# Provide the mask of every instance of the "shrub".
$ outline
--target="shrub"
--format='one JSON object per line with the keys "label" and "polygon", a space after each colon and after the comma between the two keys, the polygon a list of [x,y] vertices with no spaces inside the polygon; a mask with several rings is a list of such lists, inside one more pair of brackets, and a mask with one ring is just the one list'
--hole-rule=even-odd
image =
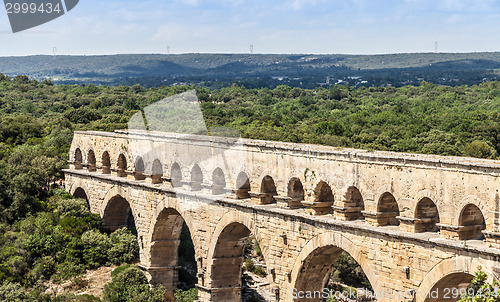
{"label": "shrub", "polygon": [[[76,217],[81,214],[84,213],[88,212],[88,208],[87,203],[84,199],[77,198],[73,198],[71,199],[63,199],[59,200],[57,206],[57,210],[60,214],[62,217],[67,216],[72,216]],[[60,195],[64,196],[63,193]]]}
{"label": "shrub", "polygon": [[27,302],[35,302],[35,300],[32,296],[28,294],[20,284],[16,283],[8,283],[1,286],[0,287],[0,301],[4,301]]}
{"label": "shrub", "polygon": [[95,230],[89,230],[82,234],[81,239],[84,246],[84,254],[83,256],[85,261],[89,267],[96,267],[100,265],[108,263],[108,250],[110,250],[112,246],[111,239],[105,234],[103,234]]}
{"label": "shrub", "polygon": [[120,264],[128,262],[133,262],[138,258],[139,254],[139,248],[136,236],[132,234],[129,230],[125,228],[121,228],[112,233],[110,236],[111,241],[113,245],[108,252],[108,257],[110,261],[114,264]]}
{"label": "shrub", "polygon": [[136,266],[127,265],[127,266],[117,268],[112,273],[112,282],[104,286],[104,301],[113,302],[157,302],[164,301],[164,289],[160,287],[158,288],[150,289],[147,279],[143,272]]}
{"label": "shrub", "polygon": [[478,141],[476,140],[471,143],[467,146],[465,147],[464,151],[465,155],[472,157],[481,158],[495,158],[497,154],[495,149],[494,148],[489,146],[486,142],[482,141]]}
{"label": "shrub", "polygon": [[198,300],[198,290],[195,288],[190,288],[192,289],[184,290],[180,289],[175,292],[174,296],[177,302],[192,302],[196,300]]}

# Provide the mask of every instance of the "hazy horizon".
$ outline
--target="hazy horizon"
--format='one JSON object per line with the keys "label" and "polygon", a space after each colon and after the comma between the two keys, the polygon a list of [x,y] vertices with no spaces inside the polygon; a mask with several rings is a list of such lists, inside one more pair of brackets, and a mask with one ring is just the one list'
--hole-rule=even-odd
{"label": "hazy horizon", "polygon": [[124,53],[94,54],[38,54],[16,55],[0,55],[0,57],[19,57],[42,56],[47,56],[51,57],[56,56],[89,56],[87,57],[96,56],[105,56],[128,55],[163,55],[167,56],[184,55],[256,55],[297,55],[312,56],[316,55],[321,56],[337,55],[342,56],[375,56],[398,55],[427,54],[443,55],[450,54],[467,54],[490,53],[496,53],[500,52],[500,51],[488,51],[466,52],[430,52],[411,52],[389,53],[374,53],[370,54],[348,53],[257,53],[243,52],[239,53],[235,52],[232,53],[228,52],[225,53],[221,52],[197,52],[175,53]]}

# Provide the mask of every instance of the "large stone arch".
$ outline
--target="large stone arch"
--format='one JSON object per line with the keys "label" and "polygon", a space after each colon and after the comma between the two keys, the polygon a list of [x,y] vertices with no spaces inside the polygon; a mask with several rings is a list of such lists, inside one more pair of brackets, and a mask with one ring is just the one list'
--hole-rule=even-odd
{"label": "large stone arch", "polygon": [[[148,234],[152,237],[154,232],[156,223],[159,217],[164,209],[172,209],[176,211],[182,217],[184,221],[187,225],[191,233],[191,239],[192,239],[196,255],[199,255],[201,246],[200,245],[199,236],[195,236],[195,233],[198,228],[196,227],[194,218],[190,217],[190,211],[187,211],[181,207],[177,198],[168,198],[168,197],[161,200],[155,208],[152,217],[148,230]],[[151,242],[151,238],[147,239]]]}
{"label": "large stone arch", "polygon": [[198,243],[195,241],[198,236],[194,236],[195,229],[192,223],[192,219],[188,215],[188,210],[183,213],[179,210],[166,205],[156,209],[155,214],[151,222],[149,233],[147,256],[148,270],[151,285],[163,285],[167,291],[166,296],[168,301],[174,301],[174,293],[177,288],[178,281],[179,249],[181,241],[181,235],[184,223],[188,226],[190,237],[193,243],[194,249],[194,257],[198,270],[201,270],[201,264],[197,261],[199,253]]}
{"label": "large stone arch", "polygon": [[[231,301],[239,299],[241,282],[241,267],[243,263],[244,244],[241,246],[241,240],[252,234],[256,239],[262,250],[264,261],[269,260],[269,248],[264,244],[255,222],[251,217],[244,213],[233,210],[223,215],[212,234],[209,245],[208,256],[207,271],[206,275],[210,280],[210,285],[212,289],[212,298],[216,301]],[[225,256],[219,257],[220,248],[225,248],[228,246],[222,246],[221,240],[228,240],[229,248],[226,253],[231,257]],[[232,282],[229,286],[219,279],[220,275],[224,275],[224,282]],[[240,242],[239,244],[232,244],[235,240]],[[237,233],[232,233],[234,229]],[[234,234],[236,236],[230,237]]]}
{"label": "large stone arch", "polygon": [[[479,259],[475,259],[463,256],[455,256],[441,261],[437,264],[425,275],[416,292],[416,302],[426,302],[435,301],[437,300],[428,299],[429,292],[442,280],[454,274],[466,274],[473,276],[475,272],[479,270],[479,266],[487,274],[489,278],[493,278],[498,279],[499,276],[494,274],[490,268],[487,262],[484,262]],[[454,300],[445,300],[449,302]]]}
{"label": "large stone arch", "polygon": [[[70,185],[69,192],[73,197],[77,188],[82,188],[87,194],[88,190],[87,183],[81,179],[79,178],[78,178]],[[89,197],[88,193],[87,196],[88,197]]]}
{"label": "large stone arch", "polygon": [[[302,249],[299,255],[296,259],[292,268],[290,278],[290,286],[289,290],[285,292],[286,297],[288,297],[288,300],[292,300],[292,296],[290,296],[291,291],[290,290],[297,287],[302,269],[307,259],[317,251],[320,251],[330,247],[334,248],[338,248],[346,252],[358,262],[373,288],[374,292],[380,292],[382,288],[377,277],[378,273],[375,264],[369,261],[369,259],[364,256],[359,246],[340,233],[334,232],[328,232],[316,236],[308,241],[306,245]],[[323,283],[318,285],[323,286]]]}
{"label": "large stone arch", "polygon": [[[125,214],[128,218],[133,219],[134,224],[137,228],[137,224],[139,217],[137,213],[137,209],[134,208],[134,205],[127,189],[119,186],[114,186],[107,192],[102,203],[99,208],[99,213],[106,227],[106,221],[109,215],[113,212],[114,214],[113,220],[119,220],[120,215]],[[130,214],[129,212],[125,213],[125,209],[122,209],[122,205],[126,205],[120,200],[120,205],[116,207],[112,204],[113,209],[110,209],[110,203],[115,202],[118,197],[125,200],[130,210]],[[124,216],[122,223],[118,225],[109,226],[112,231],[119,226],[128,226],[131,222],[125,220]],[[118,213],[117,209],[121,209]],[[136,230],[140,233],[139,229]],[[132,216],[130,218],[129,214]],[[108,212],[111,210],[112,212]],[[141,242],[138,243],[141,244]]]}

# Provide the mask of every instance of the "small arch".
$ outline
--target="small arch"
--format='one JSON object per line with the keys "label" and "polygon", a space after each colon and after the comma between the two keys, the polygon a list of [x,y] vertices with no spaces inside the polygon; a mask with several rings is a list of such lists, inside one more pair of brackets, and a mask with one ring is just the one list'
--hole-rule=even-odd
{"label": "small arch", "polygon": [[111,172],[111,162],[109,153],[106,151],[104,152],[103,153],[101,158],[102,168],[102,173],[105,174],[110,174]]}
{"label": "small arch", "polygon": [[82,157],[82,153],[79,147],[75,151],[75,158],[74,163],[75,169],[82,169],[83,167],[82,163],[83,161]]}
{"label": "small arch", "polygon": [[83,199],[85,200],[87,204],[87,208],[90,210],[90,206],[89,202],[88,197],[84,189],[80,187],[77,187],[73,193],[73,197]]}
{"label": "small arch", "polygon": [[290,197],[292,202],[299,202],[304,200],[304,195],[305,197],[303,186],[299,178],[295,177],[294,177],[289,180],[288,185],[287,192],[287,196]]}
{"label": "small arch", "polygon": [[163,172],[163,166],[159,159],[155,159],[153,162],[152,167],[152,173],[151,177],[153,185],[154,184],[158,184],[162,182]]}
{"label": "small arch", "polygon": [[182,184],[182,172],[180,167],[178,163],[174,163],[171,168],[171,182],[173,187],[180,187]]}
{"label": "small arch", "polygon": [[391,193],[386,192],[381,195],[377,207],[377,225],[382,226],[392,225],[397,226],[399,225],[399,220],[395,217],[399,216],[399,208],[395,198]]}
{"label": "small arch", "polygon": [[118,158],[117,167],[117,176],[120,177],[125,177],[126,175],[127,166],[127,162],[126,158],[124,154],[120,154]]}
{"label": "small arch", "polygon": [[134,176],[135,180],[144,180],[145,178],[144,174],[145,170],[145,166],[142,157],[138,156],[136,159],[135,164]]}
{"label": "small arch", "polygon": [[345,200],[346,216],[347,220],[363,219],[362,211],[365,209],[364,205],[364,201],[361,193],[358,188],[354,186],[350,186],[347,190],[345,196],[344,195]]}
{"label": "small arch", "polygon": [[226,184],[225,177],[223,170],[221,168],[217,168],[213,171],[212,176],[212,194],[216,195],[223,194],[225,189]]}
{"label": "small arch", "polygon": [[472,204],[468,204],[462,209],[459,220],[459,229],[458,234],[460,240],[473,240],[475,239],[480,240],[484,238],[482,231],[486,228],[485,220],[483,215],[481,211],[476,205]]}
{"label": "small arch", "polygon": [[111,198],[106,206],[102,220],[105,228],[111,231],[114,231],[120,228],[126,227],[131,230],[135,233],[136,231],[135,220],[129,203],[126,199],[119,195],[115,195],[115,196]]}
{"label": "small arch", "polygon": [[275,202],[275,198],[273,197],[277,195],[277,192],[275,184],[275,183],[272,177],[268,175],[267,175],[262,179],[261,186],[261,192],[263,195],[261,198],[261,202],[264,204],[272,203]]}
{"label": "small arch", "polygon": [[236,188],[235,193],[237,197],[237,198],[242,199],[250,198],[249,192],[251,187],[250,186],[250,182],[248,177],[246,173],[244,172],[240,172],[237,177],[236,182]]}
{"label": "small arch", "polygon": [[202,189],[203,178],[203,174],[200,167],[199,168],[198,164],[195,164],[192,169],[191,172],[191,187],[192,191],[198,191]]}
{"label": "small arch", "polygon": [[88,201],[88,198],[86,193],[83,188],[79,187],[78,188],[77,187],[73,193],[73,197],[78,198],[84,199],[84,200]]}
{"label": "small arch", "polygon": [[423,197],[417,204],[415,212],[415,218],[417,219],[415,222],[415,232],[419,233],[420,232],[436,232],[440,230],[437,225],[440,221],[438,210],[436,205],[429,197]]}
{"label": "small arch", "polygon": [[316,187],[314,191],[314,202],[333,202],[334,200],[334,196],[330,187],[326,182],[322,181],[320,181]]}
{"label": "small arch", "polygon": [[97,170],[96,165],[96,159],[95,154],[93,150],[89,150],[88,152],[87,159],[87,168],[89,172],[94,172]]}

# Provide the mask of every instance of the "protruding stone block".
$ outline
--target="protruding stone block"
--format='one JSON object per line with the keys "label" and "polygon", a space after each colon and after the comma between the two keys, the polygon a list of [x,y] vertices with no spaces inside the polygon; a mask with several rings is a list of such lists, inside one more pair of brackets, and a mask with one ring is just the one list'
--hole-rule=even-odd
{"label": "protruding stone block", "polygon": [[333,211],[333,202],[322,202],[304,201],[303,203],[306,208],[306,213],[316,216],[321,215],[331,214]]}
{"label": "protruding stone block", "polygon": [[252,200],[255,204],[263,205],[275,203],[276,201],[274,198],[274,194],[272,193],[265,193],[249,192],[249,194]]}
{"label": "protruding stone block", "polygon": [[500,249],[500,232],[484,231],[482,231],[486,239],[486,242],[490,244],[492,247]]}
{"label": "protruding stone block", "polygon": [[294,198],[286,196],[275,196],[275,199],[279,207],[289,209],[293,209],[302,208],[303,206],[301,202],[304,199],[300,198]]}

